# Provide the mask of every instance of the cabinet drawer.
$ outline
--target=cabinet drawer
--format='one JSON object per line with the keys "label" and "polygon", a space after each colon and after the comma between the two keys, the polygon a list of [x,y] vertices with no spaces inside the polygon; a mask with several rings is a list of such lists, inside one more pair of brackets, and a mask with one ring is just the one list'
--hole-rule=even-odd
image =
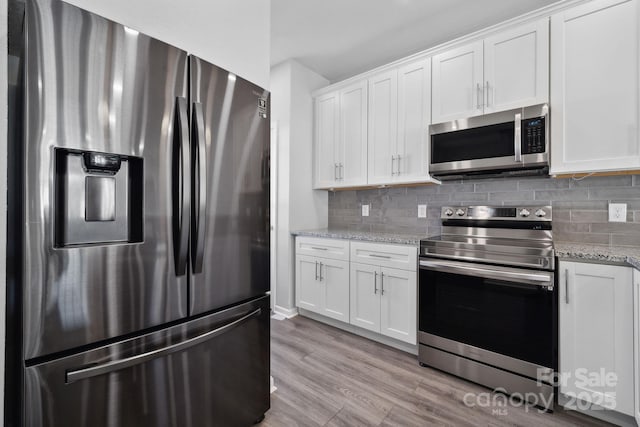
{"label": "cabinet drawer", "polygon": [[349,241],[340,239],[332,239],[309,237],[296,237],[296,254],[305,255],[341,260],[349,261]]}
{"label": "cabinet drawer", "polygon": [[351,242],[351,254],[351,262],[356,262],[366,264],[371,264],[384,267],[395,268],[412,271],[417,271],[417,247],[406,245],[396,245],[359,242]]}

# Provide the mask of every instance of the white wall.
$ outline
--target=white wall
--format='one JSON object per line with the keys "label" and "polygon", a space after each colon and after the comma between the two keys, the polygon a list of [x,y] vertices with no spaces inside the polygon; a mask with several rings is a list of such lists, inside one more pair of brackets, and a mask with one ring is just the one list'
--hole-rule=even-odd
{"label": "white wall", "polygon": [[0,0],[0,387],[0,424],[4,418],[4,374],[5,352],[5,322],[6,290],[6,224],[7,160],[7,61],[8,44],[7,43],[7,0]]}
{"label": "white wall", "polygon": [[277,218],[276,237],[277,241],[276,254],[276,304],[275,311],[287,315],[295,311],[295,298],[294,241],[290,231],[302,229],[323,228],[327,226],[328,216],[328,192],[312,190],[313,104],[312,91],[329,84],[328,80],[292,59],[276,66],[271,69],[272,115],[272,123],[276,123],[278,128],[277,158]]}
{"label": "white wall", "polygon": [[178,47],[232,72],[264,88],[269,88],[270,54],[270,0],[82,0],[66,0],[67,2],[95,13]]}

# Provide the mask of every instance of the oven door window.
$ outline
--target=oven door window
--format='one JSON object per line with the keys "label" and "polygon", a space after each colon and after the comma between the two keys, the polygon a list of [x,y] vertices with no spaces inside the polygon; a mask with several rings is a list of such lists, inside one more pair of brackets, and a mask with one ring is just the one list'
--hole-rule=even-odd
{"label": "oven door window", "polygon": [[553,367],[553,352],[555,340],[554,293],[538,286],[472,276],[440,272],[420,268],[419,311],[419,326],[421,331],[544,366]]}

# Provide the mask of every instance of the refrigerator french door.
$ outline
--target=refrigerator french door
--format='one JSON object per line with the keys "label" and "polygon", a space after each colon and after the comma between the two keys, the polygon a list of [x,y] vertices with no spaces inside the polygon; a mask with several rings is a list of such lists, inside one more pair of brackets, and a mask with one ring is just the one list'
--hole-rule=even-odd
{"label": "refrigerator french door", "polygon": [[10,214],[8,264],[14,266],[8,280],[7,361],[6,425],[160,425],[193,426],[207,425],[244,426],[258,419],[269,409],[269,307],[267,294],[269,279],[269,177],[268,92],[168,44],[58,0],[11,0],[9,6],[11,26],[9,62],[17,79],[10,83],[10,118],[15,134],[10,144]]}

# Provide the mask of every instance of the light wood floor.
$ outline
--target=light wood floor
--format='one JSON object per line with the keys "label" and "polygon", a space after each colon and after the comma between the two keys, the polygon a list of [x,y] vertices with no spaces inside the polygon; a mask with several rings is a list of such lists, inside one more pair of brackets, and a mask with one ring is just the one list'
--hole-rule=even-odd
{"label": "light wood floor", "polygon": [[271,367],[277,389],[271,396],[271,408],[261,426],[419,426],[441,425],[462,426],[537,426],[602,425],[595,420],[563,411],[557,411],[553,414],[541,413],[535,408],[508,406],[502,408],[507,414],[494,415],[491,408],[465,406],[463,399],[466,393],[483,393],[490,390],[433,369],[420,367],[415,356],[388,347],[306,318],[299,316],[289,320],[272,320]]}

